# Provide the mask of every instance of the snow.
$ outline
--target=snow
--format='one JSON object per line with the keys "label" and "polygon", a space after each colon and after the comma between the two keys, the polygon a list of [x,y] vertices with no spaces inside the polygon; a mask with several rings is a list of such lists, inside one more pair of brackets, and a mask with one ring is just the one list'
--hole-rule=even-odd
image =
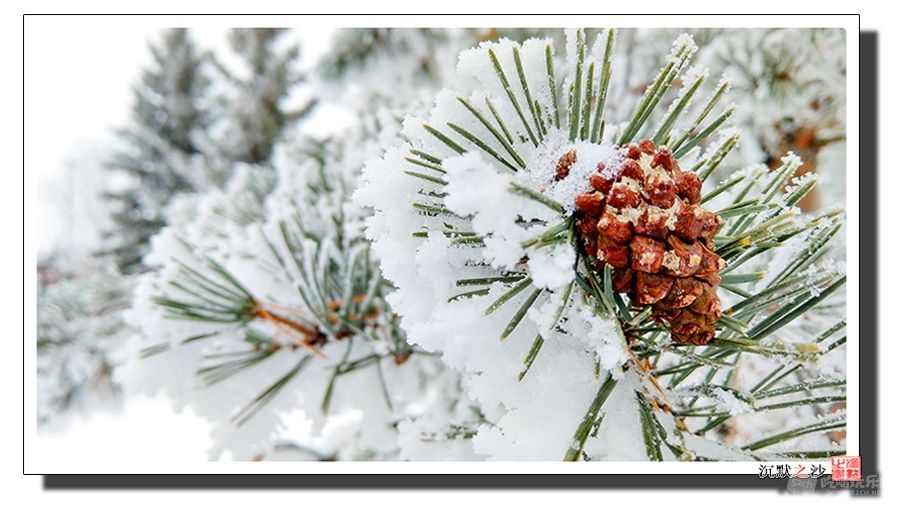
{"label": "snow", "polygon": [[208,423],[188,409],[178,412],[174,411],[169,400],[164,396],[132,396],[127,399],[120,411],[93,413],[89,416],[75,419],[65,430],[40,433],[34,444],[29,450],[29,458],[43,466],[52,465],[58,470],[91,469],[108,469],[109,463],[135,463],[135,455],[140,455],[140,462],[154,469],[163,469],[175,459],[182,461],[203,461],[210,442]]}
{"label": "snow", "polygon": [[[624,339],[614,324],[577,304],[567,304],[562,313],[563,333],[551,329],[561,302],[561,289],[574,279],[574,248],[566,242],[526,247],[522,244],[561,222],[573,209],[574,196],[589,189],[588,177],[602,163],[615,172],[624,156],[611,145],[569,141],[565,133],[553,127],[536,147],[527,142],[513,144],[525,164],[515,172],[478,150],[457,154],[421,130],[424,122],[436,128],[450,123],[480,132],[489,143],[495,141],[456,100],[458,93],[447,91],[440,93],[427,121],[406,118],[403,131],[412,143],[390,151],[379,161],[366,164],[363,187],[356,192],[356,201],[374,208],[374,214],[367,222],[367,232],[381,258],[384,275],[398,287],[389,300],[400,314],[411,342],[442,354],[443,361],[464,374],[469,395],[491,422],[482,424],[472,441],[475,452],[491,459],[559,459],[566,452],[577,424],[598,387],[593,372],[596,359],[604,370],[617,370],[629,358]],[[484,81],[481,90],[469,94],[471,104],[484,103],[485,94],[490,97],[507,126],[518,129],[521,122],[504,97],[485,51],[492,47],[503,68],[513,68],[511,42],[502,40],[461,54],[458,69]],[[430,216],[413,212],[411,204],[432,186],[401,172],[416,167],[402,160],[409,149],[417,149],[442,156],[444,203],[456,216]],[[497,282],[489,285],[487,295],[447,301],[455,294],[464,291],[454,283],[458,279],[494,275],[507,270],[528,272],[533,285],[487,316],[484,310],[510,288]],[[471,231],[484,238],[484,248],[454,246],[443,233],[446,223],[461,231]],[[533,289],[545,289],[505,341],[497,339],[519,307]],[[547,335],[540,353],[521,383],[518,379],[523,360],[538,332]],[[565,208],[561,214],[530,198],[510,191],[516,183],[561,203]],[[557,161],[572,149],[578,154],[567,178],[555,182]],[[538,61],[544,43],[532,41],[521,48],[524,61]],[[430,232],[425,240],[412,237],[412,232],[423,229]],[[502,154],[504,147],[497,141],[490,146]],[[407,260],[414,251],[413,270]],[[570,300],[581,295],[577,287]]]}
{"label": "snow", "polygon": [[632,371],[620,378],[615,388],[605,403],[602,412],[603,417],[596,438],[589,438],[585,450],[595,460],[623,461],[627,460],[648,461],[644,442],[640,430],[641,425],[637,403],[635,401],[635,391],[642,391],[641,382],[638,376]]}
{"label": "snow", "polygon": [[[452,74],[456,40],[435,47],[417,31],[398,31],[395,47],[382,50],[343,78],[315,79],[312,85],[329,101],[305,124],[280,140],[269,165],[236,164],[227,185],[176,198],[161,211],[170,225],[154,238],[145,262],[158,269],[139,278],[131,311],[122,314],[144,334],[128,343],[129,354],[162,341],[171,350],[121,367],[115,375],[138,392],[167,393],[176,405],[196,411],[211,427],[208,455],[214,458],[277,458],[286,441],[341,459],[480,460],[558,460],[573,444],[572,435],[603,380],[610,375],[619,382],[600,412],[599,431],[586,442],[585,453],[591,459],[646,460],[635,393],[662,403],[665,399],[634,362],[621,327],[575,284],[577,251],[563,233],[551,244],[528,243],[572,217],[575,196],[591,189],[587,179],[603,164],[606,175],[618,175],[624,154],[609,142],[570,141],[566,116],[568,93],[560,92],[561,129],[552,125],[551,95],[545,69],[548,45],[562,91],[574,82],[575,31],[567,30],[566,55],[555,55],[551,39],[486,42],[460,54]],[[351,341],[332,341],[256,415],[240,426],[231,419],[260,393],[293,368],[306,351],[282,349],[259,365],[213,385],[203,385],[196,371],[216,362],[211,354],[247,352],[246,329],[267,333],[284,346],[292,341],[285,331],[264,321],[232,326],[172,319],[152,299],[177,293],[169,283],[182,277],[175,260],[203,270],[207,256],[219,262],[259,299],[306,315],[315,309],[298,293],[320,280],[340,284],[357,260],[384,276],[377,323]],[[669,434],[668,441],[704,457],[737,460],[748,458],[731,444],[778,427],[784,417],[753,414],[752,407],[725,389],[715,387],[713,396],[700,399],[732,414],[739,440],[722,442],[681,433],[671,415],[654,406],[652,411]],[[350,360],[392,352],[394,339],[407,340],[417,351],[402,366],[387,357],[376,365],[339,377],[327,415],[320,406],[330,378],[345,352]],[[800,235],[774,254],[760,255],[738,272],[777,271],[802,250],[808,235]],[[822,323],[813,315],[767,340],[766,345],[794,344],[797,349],[810,351],[809,331]],[[771,359],[744,357],[729,388],[745,389],[767,372]],[[506,275],[527,275],[532,284],[497,308],[514,284],[498,281],[463,287],[458,280]],[[531,100],[538,104],[548,132],[536,143],[530,139],[538,130],[516,69],[514,53],[521,57]],[[606,139],[617,128],[635,97],[610,96]],[[299,238],[296,263],[279,235],[283,224],[301,224],[314,238]],[[683,33],[673,44],[668,60],[682,66],[698,49],[691,36]],[[844,268],[840,260],[808,268],[806,283],[813,294],[820,294],[816,274]],[[497,127],[489,102],[512,135],[490,130],[459,102],[463,99]],[[707,156],[737,132],[723,128],[716,143],[695,148],[682,162]],[[305,153],[304,133],[328,140],[320,163]],[[605,34],[586,46],[584,69],[602,62]],[[413,148],[438,157],[441,172],[409,163]],[[699,65],[684,72],[676,99],[708,72]],[[833,355],[806,370],[840,374],[845,364]],[[556,163],[570,151],[576,154],[568,176],[557,182]],[[537,335],[545,340],[540,352],[523,378],[524,361]],[[562,213],[516,190],[524,187],[563,206]],[[423,129],[428,124],[461,146],[462,154]],[[206,178],[201,159],[184,162],[187,172]],[[487,51],[492,49],[511,87],[504,88]],[[711,209],[728,206],[738,187],[716,198]],[[682,383],[682,387],[704,385],[705,368]],[[446,185],[409,176],[407,170],[443,179]],[[764,167],[756,167],[759,188],[770,177]],[[483,246],[457,240],[469,234],[483,238]],[[217,335],[185,344],[187,337],[212,331]],[[422,206],[445,206],[449,214],[424,211]],[[466,138],[461,130],[482,139],[487,150]],[[350,289],[332,298],[343,301],[356,294]],[[456,299],[461,293],[477,289],[487,292]],[[502,339],[522,310],[525,317]],[[508,98],[510,92],[519,104],[524,120]],[[666,353],[660,368],[678,360]],[[794,179],[788,191],[813,177]],[[319,180],[321,162],[328,181]],[[433,70],[422,70],[424,57]],[[723,294],[723,302],[740,298]],[[563,293],[574,285],[564,304]]]}
{"label": "snow", "polygon": [[732,415],[738,415],[752,411],[752,407],[742,400],[738,399],[732,392],[722,388],[715,389],[715,394],[725,411]]}
{"label": "snow", "polygon": [[[152,301],[159,295],[186,297],[169,283],[181,277],[176,260],[209,274],[204,257],[214,258],[270,311],[292,318],[309,317],[319,309],[317,305],[362,294],[330,289],[327,296],[318,292],[335,278],[327,269],[341,269],[340,278],[347,277],[351,266],[377,273],[377,265],[358,263],[376,260],[365,255],[362,221],[369,213],[348,200],[365,157],[382,151],[384,143],[396,142],[400,124],[376,110],[381,125],[380,135],[371,139],[362,129],[370,126],[364,121],[348,134],[347,143],[358,142],[358,150],[324,153],[321,163],[300,152],[302,145],[276,148],[271,167],[240,165],[226,188],[195,196],[196,201],[153,241],[153,250],[146,260],[162,268],[143,276],[135,300],[133,318],[147,337],[133,344],[135,349],[164,340],[172,349],[136,363],[125,372],[135,388],[169,393],[179,405],[190,405],[213,424],[211,457],[244,460],[276,454],[281,441],[293,441],[345,459],[396,458],[398,450],[395,423],[406,416],[408,408],[436,410],[446,401],[444,395],[429,395],[429,390],[440,387],[447,373],[436,358],[413,354],[402,366],[389,355],[373,365],[340,376],[335,383],[327,415],[321,405],[335,368],[345,355],[349,362],[394,349],[391,318],[378,294],[373,302],[379,309],[377,326],[364,325],[366,334],[343,340],[331,340],[257,413],[238,424],[236,417],[260,394],[292,370],[309,353],[302,348],[292,349],[292,332],[260,320],[244,325],[184,321],[169,317]],[[198,380],[197,370],[223,362],[212,354],[248,352],[252,347],[243,339],[248,328],[268,335],[283,347],[260,363],[209,386]],[[294,233],[297,225],[313,237],[298,236],[297,249],[289,250],[280,233],[283,225]],[[186,337],[216,331],[211,337],[184,344]],[[314,293],[311,307],[297,290]],[[171,368],[174,373],[160,378],[157,371]]]}
{"label": "snow", "polygon": [[586,331],[580,330],[574,320],[570,320],[571,329],[575,335],[580,335],[588,350],[594,350],[599,359],[602,369],[609,372],[615,377],[620,377],[622,373],[620,367],[628,361],[630,353],[621,330],[617,324],[607,319],[598,317],[593,311],[582,305],[577,314],[587,326]]}
{"label": "snow", "polygon": [[[568,215],[574,211],[574,199],[576,195],[591,190],[588,177],[597,171],[599,163],[604,165],[604,174],[617,175],[625,154],[610,143],[596,144],[585,141],[569,141],[567,133],[559,129],[552,129],[544,140],[531,154],[527,160],[525,169],[516,173],[517,181],[527,185],[563,205]],[[569,176],[559,181],[555,181],[557,163],[569,151],[575,151],[577,159],[570,167]]]}
{"label": "snow", "polygon": [[684,60],[686,54],[689,59],[689,57],[698,51],[698,47],[694,41],[693,37],[687,33],[681,33],[672,44],[672,49],[667,59],[668,62],[677,63]]}
{"label": "snow", "polygon": [[574,249],[569,245],[553,245],[547,247],[535,249],[529,253],[529,271],[534,282],[535,286],[556,290],[561,289],[573,280],[573,268],[576,258]]}
{"label": "snow", "polygon": [[[367,221],[367,234],[381,258],[384,275],[398,287],[388,300],[401,314],[411,342],[441,354],[444,361],[462,374],[471,400],[479,405],[487,419],[472,440],[474,451],[490,459],[556,459],[570,446],[574,428],[597,389],[595,367],[620,381],[603,409],[600,433],[585,446],[589,456],[601,459],[646,459],[633,393],[655,391],[649,381],[622,367],[632,357],[619,327],[587,304],[578,285],[560,314],[562,289],[574,279],[574,252],[568,242],[526,247],[523,241],[537,236],[573,212],[575,195],[589,190],[588,177],[602,162],[610,175],[617,174],[624,155],[611,144],[569,141],[567,129],[551,127],[535,146],[507,94],[522,104],[525,96],[513,72],[515,43],[505,40],[484,44],[459,55],[458,71],[479,81],[471,92],[441,91],[427,117],[408,117],[403,124],[408,143],[366,166],[363,187],[356,192],[357,201],[374,209],[374,216]],[[400,174],[415,167],[403,162],[403,152],[412,148],[442,157],[442,201],[455,216],[434,216],[412,212],[410,204],[431,188]],[[490,100],[516,140],[512,145],[524,163],[512,168],[485,150],[443,127],[456,124],[479,136],[492,151],[506,157],[505,146],[457,102],[461,96],[476,106]],[[511,285],[496,282],[485,287],[487,294],[449,300],[462,291],[454,280],[498,275],[506,270],[527,274],[534,284],[488,315],[484,309],[508,291]],[[699,454],[731,459],[746,459],[746,454],[725,445],[690,438],[686,441],[669,440]],[[519,48],[529,85],[540,81],[538,69],[546,42],[531,40]],[[683,35],[674,42],[669,59],[681,67],[698,49],[689,35]],[[506,340],[496,340],[533,289],[544,289]],[[725,390],[718,390],[715,402],[734,415],[750,414],[752,408]],[[461,247],[443,235],[444,230],[474,232],[484,239],[484,247]],[[563,205],[563,213],[557,213],[534,200],[508,191],[514,183]],[[537,334],[544,338],[542,349],[522,381],[516,380],[524,357]],[[566,69],[557,78],[568,87],[574,71],[574,32],[568,31]],[[460,155],[422,130],[425,123],[444,132],[466,151]],[[727,128],[711,147],[696,147],[688,158],[707,156],[737,133]],[[557,182],[556,165],[570,151],[576,155],[568,176]],[[684,74],[682,91],[708,74],[698,66]],[[492,50],[511,85],[509,90],[502,86],[488,52]],[[657,414],[673,436],[676,426],[668,415]],[[703,373],[689,377],[683,385],[702,385]],[[727,202],[739,188],[725,193],[714,202]],[[595,44],[585,65],[600,57]],[[414,238],[413,232],[427,230],[427,238]],[[641,162],[645,171],[654,172],[645,158]],[[408,259],[412,251],[416,260],[412,270]],[[756,261],[746,268],[760,269]],[[667,459],[675,456],[665,449]]]}
{"label": "snow", "polygon": [[530,232],[517,225],[515,220],[521,215],[528,216],[540,212],[536,204],[531,206],[533,210],[529,209],[519,210],[518,198],[509,191],[513,178],[508,174],[498,173],[492,164],[484,161],[479,153],[468,153],[462,156],[445,160],[442,166],[447,172],[446,177],[448,183],[446,187],[447,195],[444,200],[449,209],[461,216],[472,216],[472,230],[485,237],[485,257],[490,261],[492,266],[498,269],[513,269],[523,255],[524,251],[520,244],[529,238]]}

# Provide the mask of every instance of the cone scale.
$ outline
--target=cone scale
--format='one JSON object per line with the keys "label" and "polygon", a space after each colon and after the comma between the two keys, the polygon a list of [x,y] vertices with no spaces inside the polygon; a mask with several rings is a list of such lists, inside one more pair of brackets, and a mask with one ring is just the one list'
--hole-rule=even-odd
{"label": "cone scale", "polygon": [[[720,300],[715,290],[720,282],[719,273],[726,263],[714,252],[713,238],[722,222],[722,218],[700,206],[701,181],[695,173],[681,170],[676,159],[666,147],[657,147],[647,138],[638,143],[619,146],[626,156],[619,167],[609,167],[599,164],[590,178],[591,190],[575,196],[575,219],[581,251],[595,260],[593,267],[600,272],[608,263],[613,269],[613,290],[627,295],[636,307],[650,306],[655,320],[668,326],[674,343],[704,345],[715,337],[715,324],[721,316]],[[568,167],[577,159],[577,152],[569,151],[557,163],[557,180],[569,177]]]}

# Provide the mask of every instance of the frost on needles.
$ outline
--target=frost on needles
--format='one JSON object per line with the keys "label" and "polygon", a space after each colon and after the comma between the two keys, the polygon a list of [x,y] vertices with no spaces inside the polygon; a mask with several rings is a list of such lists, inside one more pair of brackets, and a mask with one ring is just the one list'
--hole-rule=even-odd
{"label": "frost on needles", "polygon": [[[565,56],[557,55],[552,40],[486,42],[459,55],[458,72],[471,78],[468,87],[440,91],[430,113],[405,120],[405,142],[367,165],[355,200],[375,210],[366,227],[386,278],[398,289],[388,297],[411,343],[436,353],[462,376],[469,395],[486,417],[471,436],[474,453],[497,460],[698,460],[771,458],[774,446],[822,456],[838,450],[827,444],[799,449],[789,444],[798,436],[842,427],[843,413],[812,414],[843,396],[843,381],[817,369],[816,363],[843,344],[843,317],[820,309],[841,297],[845,278],[841,268],[821,261],[844,216],[840,209],[809,215],[794,207],[814,186],[814,180],[792,180],[801,162],[789,154],[772,170],[741,172],[715,184],[722,161],[737,144],[737,134],[723,128],[736,109],[726,103],[728,80],[707,86],[705,73],[689,66],[698,47],[687,33],[676,38],[657,73],[630,111],[605,108],[613,78],[615,30],[605,30],[590,45],[584,31],[568,31]],[[713,430],[740,414],[766,419],[772,411],[813,406],[782,433],[746,442],[724,441]],[[611,233],[592,238],[579,214],[604,205],[627,235]],[[704,326],[702,339],[689,338],[685,325]],[[734,372],[747,362],[753,366],[739,376]],[[655,306],[668,300],[665,313]]]}
{"label": "frost on needles", "polygon": [[[843,173],[842,62],[829,60],[843,37],[828,30],[698,30],[689,35],[670,30],[374,29],[339,31],[317,66],[302,66],[292,30],[244,29],[229,32],[230,56],[203,53],[182,31],[166,32],[139,94],[134,119],[152,116],[163,122],[129,126],[116,169],[160,184],[142,187],[129,178],[113,202],[141,202],[137,213],[121,208],[117,227],[138,220],[106,253],[121,265],[111,304],[83,286],[100,284],[89,277],[42,291],[39,351],[45,394],[40,417],[50,421],[91,375],[74,346],[132,358],[109,375],[130,392],[161,392],[211,422],[211,457],[244,460],[733,460],[823,458],[844,452],[846,339],[843,210],[820,202],[843,200],[834,175]],[[192,86],[166,89],[182,71]],[[178,134],[154,143],[155,129]],[[82,346],[91,332],[102,340]]]}

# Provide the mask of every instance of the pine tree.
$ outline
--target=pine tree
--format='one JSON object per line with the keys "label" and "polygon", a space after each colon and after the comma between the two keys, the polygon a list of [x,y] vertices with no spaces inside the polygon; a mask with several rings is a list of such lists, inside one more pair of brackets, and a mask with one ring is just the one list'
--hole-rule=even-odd
{"label": "pine tree", "polygon": [[121,143],[108,163],[114,183],[108,194],[112,207],[111,215],[114,227],[107,233],[109,244],[103,252],[113,257],[120,271],[126,275],[142,271],[141,259],[148,249],[148,239],[165,224],[164,209],[174,196],[191,191],[203,184],[210,175],[202,160],[203,154],[197,144],[196,135],[208,128],[210,119],[203,105],[209,86],[203,63],[206,57],[196,48],[186,29],[172,29],[164,32],[159,43],[150,47],[152,62],[143,72],[139,83],[135,85],[131,125],[119,132]]}
{"label": "pine tree", "polygon": [[57,231],[50,250],[39,253],[37,267],[38,281],[36,314],[37,326],[36,339],[38,421],[41,427],[63,428],[73,415],[116,406],[121,397],[122,385],[114,378],[114,369],[124,357],[121,351],[132,330],[122,319],[122,309],[128,305],[132,286],[128,280],[120,278],[106,259],[98,259],[94,254],[108,215],[102,195],[107,172],[102,163],[106,158],[109,139],[83,141],[68,153],[64,162],[64,177],[43,189],[51,198],[50,205],[57,222],[48,224],[47,229]]}
{"label": "pine tree", "polygon": [[121,352],[122,344],[131,330],[122,319],[122,311],[129,303],[131,286],[109,271],[81,269],[78,275],[67,275],[55,267],[54,262],[50,259],[38,265],[40,281],[38,287],[37,322],[37,420],[41,426],[62,425],[68,413],[115,405],[120,400],[121,386],[113,377],[113,371],[125,357]]}
{"label": "pine tree", "polygon": [[228,159],[253,164],[266,164],[271,158],[275,144],[289,127],[310,113],[316,104],[316,100],[309,100],[299,105],[290,104],[291,95],[305,78],[297,69],[300,49],[297,44],[284,44],[283,39],[288,30],[276,28],[242,28],[231,30],[227,36],[231,48],[240,61],[240,69],[230,69],[217,58],[213,58],[217,68],[232,87],[223,98],[225,134],[219,141],[219,148]]}

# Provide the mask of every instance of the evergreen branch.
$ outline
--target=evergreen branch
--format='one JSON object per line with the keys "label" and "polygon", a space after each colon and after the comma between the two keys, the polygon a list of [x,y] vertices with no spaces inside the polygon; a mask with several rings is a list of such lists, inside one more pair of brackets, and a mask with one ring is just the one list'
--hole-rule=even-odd
{"label": "evergreen branch", "polygon": [[538,124],[538,128],[541,132],[545,137],[547,133],[547,128],[543,118],[542,110],[539,102],[536,99],[534,102],[534,107],[536,111],[537,118]]}
{"label": "evergreen branch", "polygon": [[[244,370],[259,364],[272,356],[282,348],[272,339],[256,331],[248,330],[246,341],[254,345],[253,349],[233,352],[229,354],[220,354],[220,358],[232,356],[237,358],[198,368],[196,374],[206,387],[229,378]],[[218,358],[214,355],[206,355],[205,359]],[[260,339],[254,344],[254,337]]]}
{"label": "evergreen branch", "polygon": [[245,322],[252,319],[254,300],[247,290],[220,265],[211,260],[207,260],[207,264],[217,276],[216,280],[192,268],[180,261],[174,260],[178,263],[184,280],[191,283],[190,287],[179,281],[170,281],[168,285],[189,296],[194,300],[184,300],[164,295],[152,297],[152,302],[166,310],[167,317],[189,320],[223,323]]}
{"label": "evergreen branch", "polygon": [[[724,333],[712,342],[705,353],[720,357],[724,357],[743,351],[749,351],[768,356],[793,356],[799,358],[808,357],[812,354],[828,353],[830,349],[822,350],[815,346],[805,346],[796,350],[789,350],[781,346],[773,346],[761,347],[753,343],[788,323],[799,316],[838,289],[845,280],[842,276],[825,290],[814,292],[810,286],[800,286],[788,295],[771,298],[755,305],[763,307],[778,304],[782,298],[799,294],[791,303],[781,307],[748,332],[748,338],[743,340],[727,339]],[[674,374],[670,385],[673,387],[685,379],[698,367],[690,364],[681,364],[658,372],[657,375]],[[734,315],[760,311],[752,307],[744,307],[740,313],[734,311]],[[715,348],[723,348],[717,352]]]}
{"label": "evergreen branch", "polygon": [[[799,167],[800,163],[798,159],[790,157],[784,157],[782,160],[782,166],[775,170],[762,192],[760,202],[765,203],[771,202],[784,186],[788,179]],[[753,220],[746,217],[742,217],[733,224],[730,230],[729,234],[741,234],[746,228],[752,224]],[[765,214],[759,219],[764,221],[772,218],[773,213],[780,213],[785,214],[790,208],[781,208],[771,213]],[[781,209],[787,209],[784,213]]]}
{"label": "evergreen branch", "polygon": [[752,316],[761,310],[786,300],[796,295],[810,291],[810,286],[818,286],[833,278],[833,273],[824,272],[815,277],[809,277],[801,274],[769,285],[764,289],[737,303],[728,310],[729,313],[738,317]]}
{"label": "evergreen branch", "polygon": [[240,290],[234,290],[235,287],[226,286],[201,273],[178,259],[172,259],[177,264],[178,264],[183,273],[196,282],[198,288],[202,289],[214,294],[220,293],[224,299],[239,300],[245,299],[247,294]]}
{"label": "evergreen branch", "polygon": [[569,232],[571,229],[573,221],[569,218],[546,230],[536,237],[522,243],[522,247],[526,249],[534,247],[540,247],[561,242],[564,239],[563,234]]}
{"label": "evergreen branch", "polygon": [[733,274],[721,276],[721,284],[735,284],[752,283],[764,279],[767,273],[761,271],[759,272],[737,274]]}
{"label": "evergreen branch", "polygon": [[767,169],[761,165],[753,166],[753,171],[742,171],[736,178],[741,182],[745,182],[744,186],[735,194],[732,203],[737,203],[745,199],[750,191],[758,180],[764,179]]}
{"label": "evergreen branch", "polygon": [[[726,368],[733,367],[733,364],[700,355],[676,346],[655,343],[652,339],[647,339],[637,333],[633,336],[639,340],[648,351],[644,356],[658,355],[664,352],[672,353],[686,360],[699,366],[708,366],[722,368]],[[660,369],[654,374],[659,375],[664,375],[668,374],[668,369]]]}
{"label": "evergreen branch", "polygon": [[[764,348],[753,345],[759,340],[787,324],[806,312],[839,288],[845,281],[844,275],[818,294],[811,294],[808,288],[805,295],[801,295],[792,303],[777,310],[747,332],[747,339],[741,340],[727,339],[722,335],[711,342],[707,352],[719,358],[744,351],[749,351],[768,356],[773,355],[792,356],[800,358],[810,355],[811,351],[804,347],[796,351],[770,346]],[[657,372],[657,376],[669,374],[674,375],[669,386],[673,387],[688,377],[698,366],[691,364],[680,364]],[[811,353],[818,354],[824,353],[816,346]],[[715,348],[723,348],[717,352]]]}
{"label": "evergreen branch", "polygon": [[747,298],[752,297],[751,293],[725,282],[721,282],[719,287],[742,297]]}
{"label": "evergreen branch", "polygon": [[841,276],[839,279],[824,289],[820,294],[808,296],[804,299],[801,298],[795,299],[795,305],[788,306],[781,308],[752,328],[748,333],[748,339],[755,340],[760,340],[800,316],[806,313],[810,309],[833,293],[846,283],[846,276]]}
{"label": "evergreen branch", "polygon": [[[838,222],[831,225],[827,225],[823,227],[810,238],[806,248],[798,253],[796,257],[777,275],[772,280],[772,284],[782,282],[785,278],[810,267],[815,260],[824,252],[826,247],[841,228],[841,224]],[[820,223],[815,222],[816,226]]]}
{"label": "evergreen branch", "polygon": [[[238,327],[222,329],[211,332],[208,332],[204,334],[198,334],[182,339],[178,344],[188,344],[210,338],[210,337],[214,337],[228,331],[241,329],[240,325]],[[247,336],[244,341],[251,342],[250,337],[251,333],[254,334],[259,333],[253,329],[247,329]]]}
{"label": "evergreen branch", "polygon": [[784,207],[792,207],[796,204],[810,192],[817,185],[817,181],[813,176],[803,181],[797,187],[790,190],[784,197]]}
{"label": "evergreen branch", "polygon": [[139,352],[140,358],[148,358],[150,357],[166,351],[170,349],[170,343],[164,342],[142,348]]}
{"label": "evergreen branch", "polygon": [[796,364],[783,373],[782,372],[786,366],[784,363],[775,368],[767,375],[762,379],[753,387],[749,390],[752,394],[756,394],[762,390],[764,390],[780,382],[780,380],[791,374],[801,367],[801,364]]}
{"label": "evergreen branch", "polygon": [[393,404],[391,400],[391,395],[388,389],[387,381],[386,381],[382,367],[382,363],[380,360],[375,363],[375,369],[378,376],[381,389],[383,395],[383,399],[385,400],[386,407],[389,412],[393,412],[394,408]]}
{"label": "evergreen branch", "polygon": [[725,219],[739,216],[752,215],[757,214],[762,211],[772,209],[777,207],[777,205],[772,203],[764,204],[759,204],[756,199],[746,201],[730,206],[721,209],[715,212],[722,218]]}
{"label": "evergreen branch", "polygon": [[836,395],[834,396],[826,396],[806,398],[758,406],[754,409],[757,411],[764,411],[782,409],[814,404],[825,404],[837,402],[842,402],[846,401],[846,396],[840,395]]}
{"label": "evergreen branch", "polygon": [[816,341],[820,343],[846,329],[846,320],[841,320],[820,335],[816,340]]}
{"label": "evergreen branch", "polygon": [[[742,232],[738,237],[730,236],[723,238],[726,242],[716,248],[716,253],[727,261],[744,252],[756,248],[761,252],[780,244],[785,240],[800,233],[805,229],[812,228],[808,225],[804,226],[797,223],[796,219],[797,211],[787,210],[758,224],[754,229]],[[732,270],[735,266],[729,263],[728,271]],[[748,216],[740,216],[737,220],[742,220]]]}
{"label": "evergreen branch", "polygon": [[206,259],[210,267],[221,276],[227,280],[231,285],[239,290],[242,294],[248,298],[252,298],[252,296],[248,289],[243,286],[233,275],[217,262],[211,259]]}
{"label": "evergreen branch", "polygon": [[817,379],[810,381],[798,383],[789,386],[776,389],[762,388],[759,392],[754,394],[757,399],[762,399],[786,395],[803,392],[808,393],[814,390],[832,388],[840,388],[842,389],[846,387],[846,380]]}

